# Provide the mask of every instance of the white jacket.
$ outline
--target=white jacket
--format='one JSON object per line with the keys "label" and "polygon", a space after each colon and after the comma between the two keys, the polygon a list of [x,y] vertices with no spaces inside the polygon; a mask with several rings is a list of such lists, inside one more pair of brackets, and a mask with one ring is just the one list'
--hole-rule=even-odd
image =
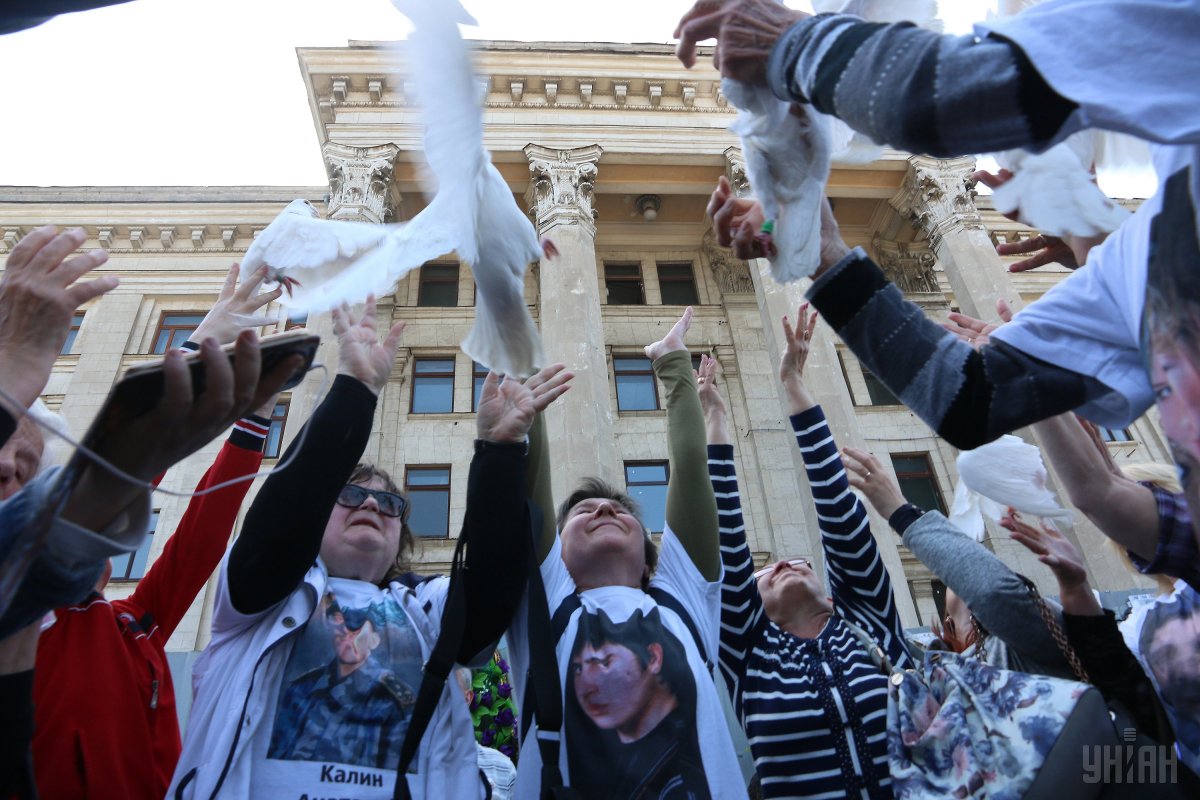
{"label": "white jacket", "polygon": [[[211,643],[197,661],[193,673],[193,703],[180,757],[167,798],[249,798],[251,783],[251,748],[258,726],[272,722],[266,719],[270,699],[280,688],[293,638],[312,616],[318,598],[324,593],[328,576],[320,559],[307,573],[303,583],[279,605],[257,615],[242,615],[231,606],[227,589],[227,558],[222,564],[213,618]],[[484,790],[476,762],[476,749],[471,714],[453,679],[445,687],[416,757],[419,772],[408,780],[414,800],[450,798],[483,798]],[[419,633],[423,657],[427,659],[436,640],[449,582],[444,576],[420,583],[414,591],[394,581],[389,588]]]}

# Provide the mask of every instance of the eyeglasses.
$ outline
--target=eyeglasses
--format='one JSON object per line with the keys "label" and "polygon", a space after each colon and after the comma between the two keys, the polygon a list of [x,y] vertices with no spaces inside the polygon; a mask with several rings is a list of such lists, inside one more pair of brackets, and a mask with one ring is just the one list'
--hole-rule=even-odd
{"label": "eyeglasses", "polygon": [[[811,568],[812,563],[809,559],[803,558],[789,559],[786,563],[793,567],[805,566]],[[753,574],[754,579],[757,580],[773,571],[776,565],[773,564],[760,569]]]}
{"label": "eyeglasses", "polygon": [[361,506],[369,496],[375,499],[381,514],[390,517],[401,517],[408,504],[407,500],[399,494],[386,491],[369,489],[356,484],[347,484],[341,490],[336,501],[339,506],[356,509]]}

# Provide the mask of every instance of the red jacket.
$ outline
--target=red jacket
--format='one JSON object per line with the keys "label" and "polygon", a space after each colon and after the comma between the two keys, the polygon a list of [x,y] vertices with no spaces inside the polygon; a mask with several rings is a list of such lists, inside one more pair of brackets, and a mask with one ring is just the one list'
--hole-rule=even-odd
{"label": "red jacket", "polygon": [[[55,610],[56,622],[40,637],[34,684],[35,724],[33,754],[36,782],[42,800],[99,800],[163,800],[182,747],[172,682],[165,651],[166,642],[223,557],[235,519],[251,483],[247,481],[192,499],[174,535],[128,599],[109,602],[99,593],[80,604]],[[242,419],[197,487],[204,488],[259,471],[266,426]]]}

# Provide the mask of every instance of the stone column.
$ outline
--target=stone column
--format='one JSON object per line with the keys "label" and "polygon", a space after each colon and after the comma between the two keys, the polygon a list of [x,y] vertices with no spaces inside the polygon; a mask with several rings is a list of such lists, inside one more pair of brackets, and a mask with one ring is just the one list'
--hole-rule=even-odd
{"label": "stone column", "polygon": [[398,209],[399,196],[392,182],[393,172],[400,148],[392,143],[367,147],[353,147],[329,141],[322,149],[330,184],[330,198],[327,204],[327,217],[332,219],[378,223],[391,221]]}
{"label": "stone column", "polygon": [[621,486],[614,437],[614,421],[609,388],[595,247],[594,183],[602,150],[598,144],[563,151],[531,143],[524,148],[532,173],[525,200],[536,222],[539,235],[552,238],[561,255],[539,266],[540,323],[548,360],[565,362],[576,374],[572,390],[547,413],[556,498],[568,492],[583,476],[595,475]]}
{"label": "stone column", "polygon": [[[928,237],[929,243],[953,290],[956,305],[966,314],[989,321],[996,321],[995,302],[1003,297],[1015,310],[1021,307],[1020,296],[999,256],[977,209],[969,179],[976,166],[973,158],[937,159],[925,156],[913,156],[903,186],[889,202]],[[989,544],[1007,563],[1035,580],[1043,591],[1052,594],[1058,590],[1053,577],[1030,552],[1006,536],[989,536]],[[1106,574],[1108,570],[1100,532],[1077,514],[1078,524],[1058,524],[1059,529],[1081,550],[1090,566],[1095,561],[1094,573]],[[1064,505],[1069,502],[1065,491],[1050,470],[1049,485]],[[1041,448],[1041,438],[1029,428],[1013,432]],[[923,279],[911,289],[921,290],[928,281]],[[885,265],[890,259],[890,253],[879,252]]]}

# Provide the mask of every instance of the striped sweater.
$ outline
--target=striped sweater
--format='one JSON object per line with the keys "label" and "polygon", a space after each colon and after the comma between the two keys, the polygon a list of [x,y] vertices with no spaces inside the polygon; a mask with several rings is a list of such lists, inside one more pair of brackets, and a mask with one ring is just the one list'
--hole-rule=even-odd
{"label": "striped sweater", "polygon": [[745,533],[731,445],[709,445],[709,469],[719,509],[722,560],[725,570],[722,597],[719,664],[750,742],[764,797],[841,798],[891,798],[886,739],[887,679],[869,658],[845,620],[851,620],[881,644],[895,665],[911,667],[887,572],[878,554],[863,505],[849,487],[837,447],[819,406],[791,418],[816,505],[826,561],[827,583],[837,612],[815,639],[799,639],[775,625],[765,616],[753,574],[754,568]]}

